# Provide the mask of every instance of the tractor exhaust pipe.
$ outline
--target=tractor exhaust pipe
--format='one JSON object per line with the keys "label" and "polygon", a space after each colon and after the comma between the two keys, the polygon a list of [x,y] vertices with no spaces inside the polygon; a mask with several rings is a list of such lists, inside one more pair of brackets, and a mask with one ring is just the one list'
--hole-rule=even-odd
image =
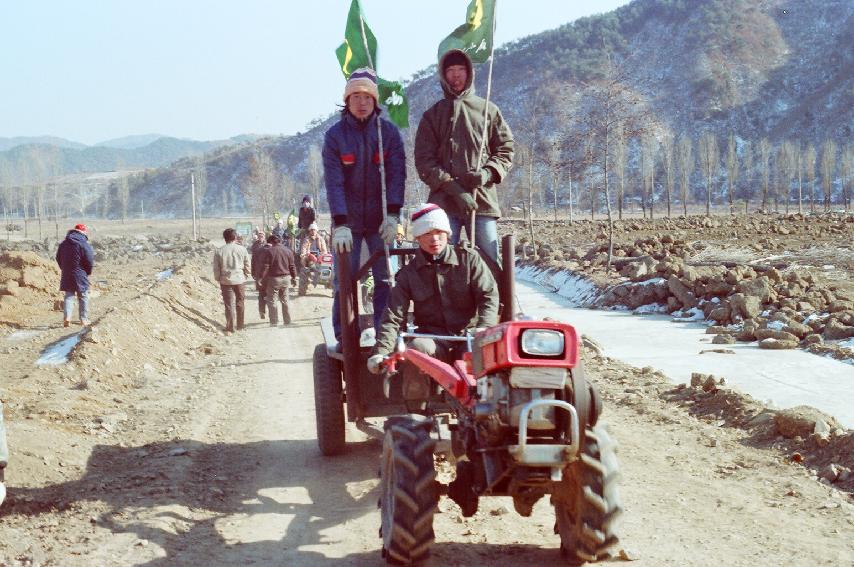
{"label": "tractor exhaust pipe", "polygon": [[510,234],[503,237],[501,243],[501,255],[503,268],[501,272],[501,281],[499,284],[500,303],[504,306],[501,313],[501,322],[505,322],[514,320],[517,309],[515,302],[515,240],[514,235]]}

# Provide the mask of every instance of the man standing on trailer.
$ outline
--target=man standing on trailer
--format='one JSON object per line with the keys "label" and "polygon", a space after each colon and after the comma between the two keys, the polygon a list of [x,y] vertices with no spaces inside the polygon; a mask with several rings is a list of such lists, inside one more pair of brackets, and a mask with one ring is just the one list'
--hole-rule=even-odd
{"label": "man standing on trailer", "polygon": [[[511,168],[514,151],[514,143],[511,131],[497,106],[474,94],[474,74],[472,62],[465,52],[455,49],[447,52],[441,57],[438,68],[444,98],[425,111],[417,129],[414,153],[416,169],[422,181],[430,187],[429,202],[437,204],[448,212],[455,243],[459,242],[463,226],[470,239],[469,228],[472,211],[476,213],[475,244],[495,262],[499,262],[498,248],[497,219],[501,215],[496,187],[505,179]],[[486,119],[486,141],[482,143]],[[482,146],[484,155],[479,155]]]}
{"label": "man standing on trailer", "polygon": [[[377,77],[371,68],[360,68],[352,72],[346,84],[343,98],[345,106],[341,112],[341,119],[326,132],[322,154],[328,202],[333,220],[332,247],[335,251],[350,253],[350,273],[354,275],[359,266],[362,241],[366,242],[370,254],[383,249],[385,244],[391,244],[395,237],[401,208],[403,204],[406,167],[403,142],[397,126],[379,116]],[[381,257],[371,265],[375,288],[373,300],[375,329],[379,327],[380,318],[387,301],[390,287],[386,259]],[[334,280],[333,324],[335,334],[340,342],[341,330],[337,276]],[[377,120],[381,128],[385,182],[386,211],[382,210],[382,190],[380,148]]]}

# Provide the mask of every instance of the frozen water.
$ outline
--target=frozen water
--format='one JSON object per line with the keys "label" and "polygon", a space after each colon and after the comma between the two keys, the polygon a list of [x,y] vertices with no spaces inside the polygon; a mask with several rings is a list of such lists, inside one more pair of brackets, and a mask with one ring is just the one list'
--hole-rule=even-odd
{"label": "frozen water", "polygon": [[[758,349],[757,343],[726,345],[737,354],[698,353],[710,344],[711,336],[704,333],[707,327],[704,323],[682,321],[676,322],[669,316],[655,315],[637,317],[625,312],[577,308],[578,304],[534,284],[519,282],[517,295],[520,306],[525,313],[537,317],[548,317],[573,324],[579,332],[588,335],[603,347],[606,355],[638,367],[651,366],[661,371],[676,383],[688,383],[692,372],[705,373],[727,378],[728,383],[760,400],[771,400],[777,407],[785,408],[801,405],[813,406],[835,417],[847,428],[854,428],[854,366],[839,361],[822,357],[800,350],[767,351]],[[577,296],[565,285],[561,292],[571,297]],[[585,287],[580,295],[589,296],[589,290]]]}
{"label": "frozen water", "polygon": [[39,358],[36,362],[37,365],[59,365],[67,362],[70,353],[79,342],[81,338],[82,332],[76,333],[51,344],[46,347]]}
{"label": "frozen water", "polygon": [[162,281],[167,279],[171,277],[172,276],[174,272],[172,268],[156,273],[156,278],[158,281]]}
{"label": "frozen water", "polygon": [[18,330],[11,333],[7,336],[7,340],[11,342],[18,342],[27,340],[41,334],[44,330]]}

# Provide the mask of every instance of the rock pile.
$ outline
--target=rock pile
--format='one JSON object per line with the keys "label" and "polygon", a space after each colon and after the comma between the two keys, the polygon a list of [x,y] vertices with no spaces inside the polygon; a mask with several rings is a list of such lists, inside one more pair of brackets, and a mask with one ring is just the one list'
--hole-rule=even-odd
{"label": "rock pile", "polygon": [[18,252],[8,251],[0,254],[0,322],[9,322],[10,317],[16,321],[28,315],[30,309],[48,310],[52,308],[53,298],[59,288],[60,274],[56,263],[30,251]]}

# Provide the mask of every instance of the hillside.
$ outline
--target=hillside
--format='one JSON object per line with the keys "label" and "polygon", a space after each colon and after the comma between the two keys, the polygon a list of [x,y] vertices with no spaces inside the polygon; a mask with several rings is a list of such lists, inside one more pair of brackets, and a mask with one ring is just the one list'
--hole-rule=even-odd
{"label": "hillside", "polygon": [[[847,0],[709,0],[701,3],[684,0],[637,0],[608,14],[582,19],[504,46],[495,53],[493,99],[500,106],[520,143],[548,139],[559,134],[571,139],[565,116],[557,110],[561,92],[583,91],[602,76],[608,52],[625,71],[625,87],[645,101],[659,131],[696,138],[707,129],[716,134],[723,149],[730,131],[742,140],[755,142],[766,136],[772,144],[787,140],[818,145],[830,137],[841,147],[852,141],[851,126],[854,122],[854,12],[854,3]],[[204,198],[209,207],[223,202],[223,195],[235,208],[244,203],[237,187],[247,183],[249,156],[259,148],[269,150],[281,170],[295,181],[297,189],[307,182],[306,163],[309,146],[322,144],[322,135],[336,116],[293,138],[269,140],[255,147],[225,152],[207,159],[207,192]],[[133,196],[159,203],[160,213],[178,214],[189,206],[183,189],[189,176],[188,164],[176,164],[153,173],[135,187]],[[410,148],[419,115],[441,95],[432,68],[416,73],[407,88],[413,126],[404,134]],[[505,195],[508,203],[522,198],[513,177]],[[485,68],[480,68],[475,82],[479,93],[485,92]],[[530,120],[534,100],[542,101],[539,120]],[[411,174],[409,194],[414,196],[417,183]]]}

